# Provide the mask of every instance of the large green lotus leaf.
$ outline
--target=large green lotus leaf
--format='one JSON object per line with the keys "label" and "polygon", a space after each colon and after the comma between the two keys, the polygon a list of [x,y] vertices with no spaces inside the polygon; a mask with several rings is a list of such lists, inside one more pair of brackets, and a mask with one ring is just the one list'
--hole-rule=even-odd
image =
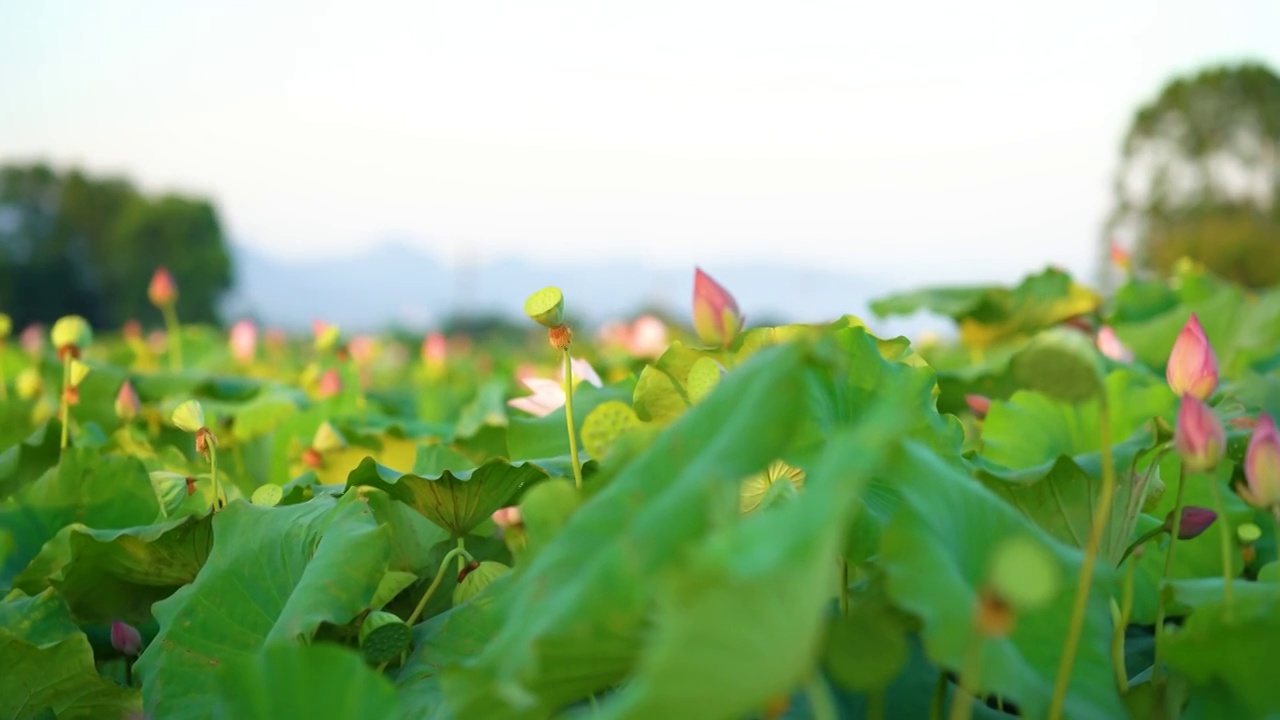
{"label": "large green lotus leaf", "polygon": [[501,627],[502,618],[489,595],[503,583],[509,582],[509,577],[503,576],[484,595],[435,616],[415,627],[413,649],[409,657],[394,679],[406,716],[426,720],[451,720],[455,717],[446,701],[440,680],[440,668],[459,663],[471,656],[479,654]]}
{"label": "large green lotus leaf", "polygon": [[383,490],[393,498],[408,505],[455,536],[465,535],[510,501],[522,487],[547,477],[547,472],[530,463],[512,463],[500,458],[491,460],[476,468],[447,470],[427,476],[399,472],[379,464],[367,457],[347,478],[347,488],[366,485]]}
{"label": "large green lotus leaf", "polygon": [[499,592],[490,593],[505,620],[497,634],[480,652],[442,669],[445,693],[458,716],[472,718],[540,717],[620,681],[635,663],[652,603],[652,587],[664,568],[688,551],[713,528],[737,518],[738,483],[781,455],[804,411],[803,372],[807,353],[802,345],[765,349],[727,376],[716,390],[672,424],[640,454],[604,482],[599,493],[576,512],[557,536]]}
{"label": "large green lotus leaf", "polygon": [[[1026,717],[1044,717],[1048,707],[1073,604],[1070,579],[1078,576],[1082,554],[1057,542],[978,483],[939,460],[931,451],[909,442],[898,474],[904,506],[886,531],[882,551],[890,598],[923,620],[923,635],[931,658],[957,671],[963,667],[971,644],[979,640],[973,624],[980,589],[985,583],[990,560],[1002,541],[1020,535],[1043,547],[1057,562],[1066,581],[1057,596],[1043,609],[1022,614],[1010,636],[982,644],[980,677],[982,688],[1016,702]],[[1100,565],[1089,601],[1065,710],[1067,716],[1078,718],[1109,718],[1125,716],[1111,670],[1109,597],[1114,573]]]}
{"label": "large green lotus leaf", "polygon": [[125,528],[149,525],[161,517],[160,507],[144,465],[134,457],[103,454],[93,448],[73,447],[66,451],[56,467],[48,469],[40,478],[19,493],[18,504],[0,510],[0,533],[7,532],[13,537],[14,547],[5,563],[2,581],[7,585],[64,526],[74,523],[101,529]]}
{"label": "large green lotus leaf", "polygon": [[1226,690],[1220,701],[1246,709],[1248,715],[1232,714],[1218,717],[1275,717],[1280,714],[1280,684],[1275,679],[1274,666],[1275,650],[1280,644],[1280,584],[1236,582],[1231,617],[1226,613],[1221,580],[1175,585],[1175,599],[1182,604],[1193,606],[1194,610],[1181,627],[1167,634],[1167,660],[1172,668],[1188,677],[1194,685],[1210,690]]}
{"label": "large green lotus leaf", "polygon": [[73,620],[64,601],[53,589],[46,589],[34,595],[29,595],[19,590],[12,591],[0,604],[0,626],[8,631],[17,639],[39,648],[47,648],[81,631]]}
{"label": "large green lotus leaf", "polygon": [[887,403],[869,410],[862,426],[835,435],[795,501],[750,516],[702,540],[655,588],[654,626],[634,677],[595,715],[606,718],[676,717],[696,706],[700,718],[734,720],[799,687],[818,665],[826,609],[839,584],[838,558],[858,496],[907,423],[908,411],[903,403]]}
{"label": "large green lotus leaf", "polygon": [[283,718],[323,718],[327,720],[400,720],[404,717],[394,688],[388,680],[370,668],[357,653],[339,646],[324,644],[309,645],[281,644],[266,647],[254,655],[232,661],[218,676],[218,698],[213,717],[225,720],[279,720]]}
{"label": "large green lotus leaf", "polygon": [[47,470],[57,464],[60,451],[60,437],[61,427],[55,419],[38,426],[27,438],[0,453],[0,500],[12,495],[36,480]]}
{"label": "large green lotus leaf", "polygon": [[697,361],[703,358],[718,359],[718,353],[686,346],[677,340],[671,344],[655,364],[645,366],[637,380],[631,402],[632,406],[641,421],[665,424],[674,420],[693,404],[686,386],[690,370]]}
{"label": "large green lotus leaf", "polygon": [[140,710],[141,698],[137,691],[123,688],[102,677],[95,668],[93,651],[87,637],[74,625],[64,604],[51,590],[32,598],[12,593],[0,606],[0,679],[0,717],[24,720],[54,716],[76,720],[105,720],[128,717]]}
{"label": "large green lotus leaf", "polygon": [[215,671],[223,664],[251,658],[264,645],[309,637],[323,623],[346,624],[369,605],[386,571],[390,551],[387,527],[378,525],[368,505],[351,493],[340,501],[320,496],[304,504],[269,508],[236,501],[219,513],[213,521],[214,546],[196,581],[153,606],[161,630],[137,662],[149,716],[179,719],[210,717],[215,703]]}
{"label": "large green lotus leaf", "polygon": [[435,568],[429,566],[429,556],[433,547],[449,539],[449,534],[445,529],[425,519],[423,515],[404,503],[394,499],[387,492],[366,486],[361,488],[362,494],[378,523],[385,525],[390,529],[390,552],[388,564],[392,570],[405,571],[417,576],[434,573]]}
{"label": "large green lotus leaf", "polygon": [[67,526],[42,548],[41,552],[15,581],[15,585],[31,594],[51,585],[60,592],[78,622],[89,624],[107,624],[116,619],[139,624],[150,618],[152,605],[195,579],[207,556],[212,541],[210,515],[187,517],[156,525],[114,530],[94,530],[78,523]]}
{"label": "large green lotus leaf", "polygon": [[[506,438],[508,455],[512,460],[528,460],[568,456],[570,452],[564,408],[561,407],[542,417],[529,417],[523,412],[511,414]],[[598,388],[586,382],[577,384],[574,390],[573,405],[575,428],[580,439],[584,419],[600,404],[611,401],[631,401],[632,389],[629,381]],[[583,445],[579,441],[580,453]]]}
{"label": "large green lotus leaf", "polygon": [[234,419],[232,430],[233,437],[239,441],[246,441],[267,435],[299,411],[304,399],[299,392],[288,390],[278,390],[270,392],[264,392],[235,408],[231,415]]}
{"label": "large green lotus leaf", "polygon": [[487,427],[505,428],[508,424],[507,408],[505,403],[506,383],[496,378],[481,385],[473,399],[459,410],[451,440],[459,440],[473,437]]}

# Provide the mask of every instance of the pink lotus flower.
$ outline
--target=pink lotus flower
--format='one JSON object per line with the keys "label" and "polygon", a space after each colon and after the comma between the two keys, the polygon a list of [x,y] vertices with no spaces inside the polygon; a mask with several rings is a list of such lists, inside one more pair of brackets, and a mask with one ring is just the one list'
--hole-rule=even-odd
{"label": "pink lotus flower", "polygon": [[439,332],[432,332],[427,334],[423,341],[422,348],[422,357],[425,364],[431,367],[439,367],[444,365],[448,352],[448,341],[444,334]]}
{"label": "pink lotus flower", "polygon": [[1280,434],[1272,417],[1265,413],[1260,416],[1246,451],[1245,464],[1246,485],[1238,488],[1241,497],[1250,505],[1260,509],[1269,509],[1280,506]]}
{"label": "pink lotus flower", "polygon": [[317,387],[317,393],[320,398],[328,398],[336,395],[341,392],[343,385],[341,377],[336,369],[330,368],[323,373],[319,380]]}
{"label": "pink lotus flower", "polygon": [[137,416],[140,409],[140,402],[137,394],[130,382],[127,379],[122,385],[119,390],[115,400],[114,407],[117,417],[124,420],[130,420]]}
{"label": "pink lotus flower", "polygon": [[152,304],[158,307],[166,307],[177,301],[178,293],[176,282],[166,267],[161,266],[155,270],[148,287],[148,297]]}
{"label": "pink lotus flower", "polygon": [[113,648],[122,654],[130,657],[138,655],[142,646],[142,639],[138,630],[129,624],[117,620],[112,623],[110,631],[110,640]]}
{"label": "pink lotus flower", "polygon": [[[546,416],[564,405],[566,397],[562,387],[564,375],[562,370],[559,380],[533,377],[524,378],[520,381],[531,391],[533,395],[508,400],[508,405],[538,417]],[[596,387],[602,387],[603,383],[596,372],[585,359],[572,359],[573,378],[575,385],[582,380]]]}
{"label": "pink lotus flower", "polygon": [[628,328],[628,332],[625,343],[627,350],[636,357],[647,359],[658,358],[668,347],[668,330],[665,324],[658,318],[652,315],[643,315],[635,320]]}
{"label": "pink lotus flower", "polygon": [[505,528],[517,526],[522,523],[522,517],[518,506],[508,506],[495,511],[491,517],[492,521],[500,528]]}
{"label": "pink lotus flower", "polygon": [[1200,472],[1211,470],[1217,466],[1225,453],[1226,443],[1225,429],[1211,408],[1192,395],[1183,395],[1180,404],[1175,432],[1174,445],[1185,466],[1191,471]]}
{"label": "pink lotus flower", "polygon": [[696,333],[703,342],[729,347],[743,326],[743,319],[735,299],[730,293],[699,268],[695,268],[693,299],[693,322]]}
{"label": "pink lotus flower", "polygon": [[256,356],[258,337],[257,326],[250,320],[244,319],[235,323],[230,330],[229,342],[232,355],[238,362],[246,364],[252,362]]}
{"label": "pink lotus flower", "polygon": [[1134,360],[1134,353],[1119,338],[1111,327],[1104,325],[1098,331],[1096,341],[1097,349],[1106,357],[1117,362],[1128,363]]}
{"label": "pink lotus flower", "polygon": [[1130,253],[1113,240],[1110,245],[1110,258],[1113,265],[1122,270],[1129,271],[1132,267],[1132,259]]}
{"label": "pink lotus flower", "polygon": [[45,331],[44,327],[38,324],[34,324],[26,326],[20,335],[19,342],[24,351],[33,356],[38,356],[43,348]]}
{"label": "pink lotus flower", "polygon": [[367,335],[359,335],[351,339],[348,344],[347,349],[350,354],[353,361],[358,365],[367,365],[372,359],[376,351],[376,344],[374,338]]}
{"label": "pink lotus flower", "polygon": [[1197,315],[1193,313],[1181,331],[1171,352],[1166,371],[1166,375],[1169,385],[1177,395],[1189,394],[1201,400],[1207,400],[1218,386],[1218,367],[1216,355],[1198,319]]}

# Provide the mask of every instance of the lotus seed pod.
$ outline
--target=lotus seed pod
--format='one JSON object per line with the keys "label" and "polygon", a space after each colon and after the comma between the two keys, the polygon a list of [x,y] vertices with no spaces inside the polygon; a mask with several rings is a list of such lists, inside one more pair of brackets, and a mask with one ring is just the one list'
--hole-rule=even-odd
{"label": "lotus seed pod", "polygon": [[1057,559],[1041,543],[1028,536],[1023,535],[1006,539],[997,547],[991,561],[989,576],[989,586],[1014,609],[1019,612],[1033,611],[1041,608],[1053,601],[1060,591],[1062,584],[1062,571]]}
{"label": "lotus seed pod", "polygon": [[375,664],[390,661],[408,649],[412,640],[412,630],[399,616],[383,611],[373,611],[366,617],[361,626],[359,634],[359,645],[367,661]]}
{"label": "lotus seed pod", "polygon": [[50,336],[55,349],[61,351],[66,348],[73,348],[77,350],[84,350],[92,341],[92,329],[88,323],[83,317],[76,315],[62,316],[51,328]]}
{"label": "lotus seed pod", "polygon": [[563,324],[564,302],[563,293],[558,287],[549,286],[541,289],[529,296],[524,305],[524,310],[530,319],[547,328],[554,328]]}
{"label": "lotus seed pod", "polygon": [[501,563],[490,561],[481,561],[479,566],[466,575],[453,591],[453,602],[455,606],[465,603],[479,594],[495,580],[512,569]]}
{"label": "lotus seed pod", "polygon": [[268,484],[257,487],[251,497],[251,504],[266,507],[273,507],[279,504],[283,497],[283,490],[280,485],[272,484]]}
{"label": "lotus seed pod", "polygon": [[1256,542],[1261,538],[1262,534],[1261,528],[1257,525],[1253,523],[1244,523],[1236,527],[1237,537],[1242,544],[1250,544]]}
{"label": "lotus seed pod", "polygon": [[179,405],[172,413],[172,421],[175,426],[186,432],[195,433],[205,427],[205,420],[202,407],[197,400],[188,400]]}

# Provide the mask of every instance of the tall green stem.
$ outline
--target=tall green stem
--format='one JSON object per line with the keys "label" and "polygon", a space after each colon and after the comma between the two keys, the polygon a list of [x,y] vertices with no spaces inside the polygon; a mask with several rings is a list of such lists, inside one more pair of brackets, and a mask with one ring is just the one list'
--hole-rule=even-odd
{"label": "tall green stem", "polygon": [[806,691],[811,707],[811,716],[816,720],[837,720],[838,716],[830,691],[823,681],[821,674],[815,673],[807,685]]}
{"label": "tall green stem", "polygon": [[1129,690],[1129,682],[1124,661],[1125,639],[1125,633],[1131,617],[1134,598],[1134,590],[1136,566],[1138,559],[1134,558],[1125,566],[1125,570],[1119,616],[1113,635],[1112,658],[1115,669],[1118,689],[1123,694],[1127,694]]}
{"label": "tall green stem", "polygon": [[868,720],[885,720],[886,716],[886,692],[883,688],[872,692],[868,694],[867,716]]}
{"label": "tall green stem", "polygon": [[427,603],[439,586],[451,560],[455,558],[470,557],[465,550],[460,547],[452,550],[443,558],[436,575],[428,589],[419,602],[412,613],[406,621],[408,625],[412,626],[422,614]]}
{"label": "tall green stem", "polygon": [[467,561],[463,558],[466,554],[464,538],[460,536],[457,538],[456,547],[457,550],[461,551],[457,558],[457,569],[460,574],[465,567]]}
{"label": "tall green stem", "polygon": [[580,490],[583,488],[583,480],[577,445],[577,441],[573,413],[572,397],[573,393],[572,365],[570,351],[566,347],[563,351],[563,389],[565,396],[565,413],[571,460],[576,488]]}
{"label": "tall green stem", "polygon": [[941,720],[942,716],[942,710],[945,700],[946,689],[948,683],[946,674],[939,669],[938,678],[936,682],[934,691],[930,707],[929,720]]}
{"label": "tall green stem", "polygon": [[1232,582],[1233,574],[1232,551],[1233,545],[1232,530],[1226,512],[1226,508],[1221,489],[1216,478],[1210,478],[1210,485],[1214,497],[1215,509],[1217,513],[1217,523],[1219,527],[1221,556],[1223,567],[1225,618],[1230,623],[1233,618],[1233,591]]}
{"label": "tall green stem", "polygon": [[208,448],[211,472],[211,478],[214,495],[214,508],[222,508],[222,496],[217,471],[217,450],[214,443],[211,439],[208,444]]}
{"label": "tall green stem", "polygon": [[63,352],[63,376],[60,409],[60,416],[61,434],[60,449],[65,449],[68,444],[69,409],[70,405],[68,395],[71,382],[71,366],[72,358],[70,352]]}
{"label": "tall green stem", "polygon": [[1173,527],[1168,548],[1167,547],[1163,572],[1157,595],[1157,610],[1155,626],[1155,659],[1152,671],[1152,684],[1160,683],[1162,672],[1163,626],[1166,615],[1166,595],[1164,585],[1168,582],[1172,567],[1174,552],[1177,545],[1176,539],[1180,532],[1181,521],[1185,484],[1185,468],[1180,465],[1173,515]]}
{"label": "tall green stem", "polygon": [[847,557],[840,557],[841,577],[841,584],[839,600],[839,608],[841,616],[847,616],[849,613],[850,602],[849,583],[849,566]]}
{"label": "tall green stem", "polygon": [[1101,443],[1102,483],[1099,500],[1093,518],[1074,599],[1073,608],[1068,631],[1056,678],[1055,685],[1048,716],[1050,720],[1059,720],[1062,716],[1075,659],[1082,633],[1087,606],[1102,540],[1110,520],[1115,492],[1115,473],[1111,432],[1111,421],[1109,405],[1104,391],[1099,400],[1099,431]]}
{"label": "tall green stem", "polygon": [[949,720],[969,720],[972,716],[974,703],[977,697],[980,685],[982,639],[975,633],[967,651],[962,672],[953,695],[951,709],[949,715]]}
{"label": "tall green stem", "polygon": [[182,355],[181,328],[174,303],[168,303],[161,307],[166,326],[167,338],[170,360],[170,369],[176,373],[182,369]]}

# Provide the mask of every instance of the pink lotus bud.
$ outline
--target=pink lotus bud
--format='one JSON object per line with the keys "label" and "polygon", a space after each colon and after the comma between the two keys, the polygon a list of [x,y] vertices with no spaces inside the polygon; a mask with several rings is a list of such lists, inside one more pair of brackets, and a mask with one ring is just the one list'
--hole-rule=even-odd
{"label": "pink lotus bud", "polygon": [[376,346],[373,338],[366,335],[360,335],[351,339],[347,347],[349,353],[353,361],[358,365],[365,365],[372,359],[376,349]]}
{"label": "pink lotus bud", "polygon": [[965,396],[966,402],[971,412],[979,419],[984,419],[989,411],[991,403],[990,398],[976,394],[969,394]]}
{"label": "pink lotus bud", "polygon": [[1174,440],[1176,450],[1187,469],[1196,472],[1211,470],[1216,467],[1223,457],[1226,446],[1226,438],[1225,429],[1211,408],[1193,395],[1183,395],[1179,408]]}
{"label": "pink lotus bud", "polygon": [[1106,357],[1117,362],[1127,363],[1134,361],[1134,354],[1118,337],[1112,328],[1104,325],[1098,331],[1096,341],[1097,349]]}
{"label": "pink lotus bud", "polygon": [[231,352],[236,361],[246,364],[252,362],[256,356],[258,337],[257,326],[250,320],[245,319],[237,322],[232,326],[229,335],[229,343]]}
{"label": "pink lotus bud", "polygon": [[1129,271],[1132,267],[1132,259],[1130,253],[1119,245],[1116,241],[1112,241],[1110,245],[1110,258],[1113,265],[1122,270]]}
{"label": "pink lotus bud", "polygon": [[658,318],[652,315],[644,315],[636,319],[627,329],[626,346],[629,352],[637,358],[650,359],[659,357],[668,347],[668,333],[666,325]]}
{"label": "pink lotus bud", "polygon": [[157,329],[149,333],[146,339],[148,350],[154,354],[160,354],[165,352],[168,348],[167,335],[164,330]]}
{"label": "pink lotus bud", "polygon": [[116,620],[111,624],[110,637],[112,647],[123,655],[132,657],[138,655],[142,646],[142,639],[138,630],[129,624]]}
{"label": "pink lotus bud", "polygon": [[341,392],[342,388],[342,382],[341,377],[336,369],[330,367],[321,377],[318,383],[317,392],[320,398],[326,398],[334,396]]}
{"label": "pink lotus bud", "polygon": [[443,366],[448,353],[448,343],[446,338],[441,332],[430,332],[424,339],[422,347],[422,356],[424,363],[429,366],[436,367]]}
{"label": "pink lotus bud", "polygon": [[742,328],[743,320],[735,299],[730,293],[699,268],[695,268],[693,299],[693,322],[696,333],[702,341],[728,347]]}
{"label": "pink lotus bud", "polygon": [[118,418],[128,421],[136,417],[140,409],[140,402],[136,392],[129,381],[126,380],[120,388],[116,397],[114,406]]}
{"label": "pink lotus bud", "polygon": [[1248,484],[1237,489],[1248,504],[1261,509],[1269,509],[1280,506],[1280,435],[1271,416],[1267,414],[1261,414],[1246,451],[1245,464],[1245,474]]}
{"label": "pink lotus bud", "polygon": [[130,319],[124,323],[122,330],[122,336],[127,340],[140,340],[142,337],[142,331],[141,324],[135,319]]}
{"label": "pink lotus bud", "polygon": [[33,324],[26,327],[20,335],[20,344],[24,351],[33,356],[38,356],[43,348],[44,338],[45,333],[43,327],[37,324]]}
{"label": "pink lotus bud", "polygon": [[1201,400],[1207,400],[1218,386],[1218,365],[1215,353],[1198,319],[1197,315],[1193,313],[1181,331],[1170,354],[1166,374],[1169,385],[1177,395],[1189,394]]}
{"label": "pink lotus bud", "polygon": [[148,297],[153,305],[160,307],[170,306],[177,300],[178,292],[176,282],[166,267],[162,266],[156,269],[148,287]]}
{"label": "pink lotus bud", "polygon": [[[1211,509],[1195,506],[1183,506],[1181,513],[1181,518],[1178,529],[1178,540],[1188,540],[1197,537],[1211,527],[1217,518],[1217,513]],[[1173,510],[1167,514],[1164,524],[1165,532],[1173,532],[1174,519]]]}
{"label": "pink lotus bud", "polygon": [[513,527],[522,524],[522,519],[520,511],[517,506],[508,506],[495,511],[491,517],[494,523],[501,528]]}

